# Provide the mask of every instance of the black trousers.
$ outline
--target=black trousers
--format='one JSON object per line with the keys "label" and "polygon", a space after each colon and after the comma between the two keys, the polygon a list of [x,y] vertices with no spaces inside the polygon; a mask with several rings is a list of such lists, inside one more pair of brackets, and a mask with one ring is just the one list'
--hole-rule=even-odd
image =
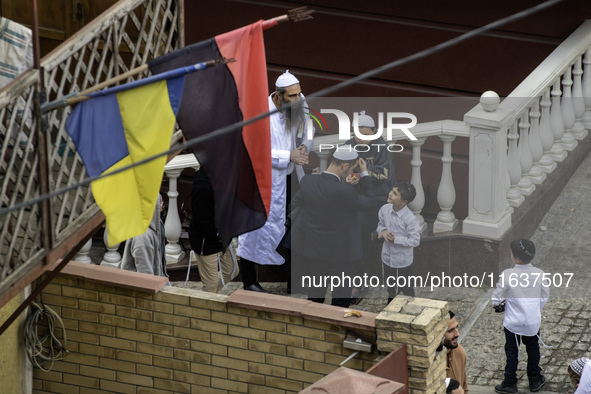
{"label": "black trousers", "polygon": [[506,341],[505,345],[506,361],[504,380],[506,384],[512,385],[517,383],[517,379],[518,355],[519,355],[518,348],[521,341],[525,344],[528,359],[527,362],[527,374],[530,379],[539,377],[542,369],[539,367],[540,355],[538,336],[529,336],[517,335],[506,328],[504,328]]}
{"label": "black trousers", "polygon": [[256,263],[247,259],[241,257],[239,261],[240,268],[240,272],[244,288],[245,288],[254,284],[257,283],[257,275],[255,265]]}

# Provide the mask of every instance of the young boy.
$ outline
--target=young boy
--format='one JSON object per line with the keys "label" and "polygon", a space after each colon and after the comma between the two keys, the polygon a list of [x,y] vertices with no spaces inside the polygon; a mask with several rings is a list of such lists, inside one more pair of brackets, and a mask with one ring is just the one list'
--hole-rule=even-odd
{"label": "young boy", "polygon": [[384,239],[382,250],[382,258],[385,282],[387,287],[389,296],[388,303],[396,296],[399,291],[409,296],[414,296],[414,290],[408,278],[413,275],[411,265],[413,261],[413,248],[418,246],[420,242],[420,228],[419,221],[406,205],[413,201],[416,195],[416,188],[408,182],[401,182],[389,192],[388,203],[381,207],[378,214],[378,225],[377,229],[378,237]]}
{"label": "young boy", "polygon": [[495,393],[517,393],[517,371],[520,341],[525,344],[528,357],[527,368],[530,391],[539,392],[546,381],[539,366],[540,356],[538,339],[541,320],[541,311],[548,300],[549,290],[544,281],[544,272],[540,269],[533,267],[531,262],[535,255],[535,246],[533,242],[527,239],[517,239],[510,244],[511,258],[515,266],[504,271],[501,275],[492,296],[492,306],[498,306],[506,299],[505,314],[503,322],[506,341],[505,345],[506,361],[504,378],[503,382],[495,387]]}

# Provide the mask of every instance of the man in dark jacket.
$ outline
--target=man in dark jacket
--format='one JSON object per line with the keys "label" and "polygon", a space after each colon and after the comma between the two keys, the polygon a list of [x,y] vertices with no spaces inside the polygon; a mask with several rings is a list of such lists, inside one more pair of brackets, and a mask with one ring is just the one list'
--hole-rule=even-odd
{"label": "man in dark jacket", "polygon": [[[375,208],[375,197],[372,184],[368,175],[366,162],[362,159],[358,159],[358,155],[350,146],[346,147],[341,146],[333,155],[333,159],[327,170],[319,175],[307,175],[302,178],[299,192],[292,198],[292,207],[301,209],[292,224],[292,249],[293,287],[303,289],[313,301],[323,303],[327,287],[332,289],[332,305],[348,307],[350,302],[352,273],[354,262],[362,257],[359,221],[357,213],[361,211],[372,212]],[[342,182],[350,177],[351,171],[358,166],[361,174],[358,191],[352,185]],[[336,279],[350,276],[348,281],[344,279],[337,284]],[[331,283],[325,282],[328,276]]]}
{"label": "man in dark jacket", "polygon": [[223,250],[214,219],[214,203],[213,190],[207,175],[201,167],[194,175],[192,190],[192,217],[189,229],[191,248],[195,253],[200,276],[203,284],[203,291],[217,293],[238,274],[239,270],[229,248]]}
{"label": "man in dark jacket", "polygon": [[[363,258],[359,260],[356,266],[356,275],[362,275],[380,266],[379,245],[373,243],[371,235],[376,229],[378,222],[378,210],[387,202],[388,194],[396,184],[394,161],[391,153],[387,148],[387,143],[381,136],[374,140],[364,139],[356,135],[345,143],[354,146],[360,157],[366,161],[369,175],[374,188],[376,199],[376,208],[375,212],[360,214],[361,232],[363,251]],[[376,127],[374,119],[361,111],[358,116],[357,123],[358,132],[362,135],[374,136]],[[364,287],[353,288],[352,304],[357,305],[368,289]]]}

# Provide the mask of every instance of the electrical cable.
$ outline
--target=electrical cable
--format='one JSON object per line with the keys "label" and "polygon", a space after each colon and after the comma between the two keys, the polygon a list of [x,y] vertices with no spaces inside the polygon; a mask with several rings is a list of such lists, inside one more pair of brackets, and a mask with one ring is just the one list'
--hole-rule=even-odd
{"label": "electrical cable", "polygon": [[[315,98],[323,97],[336,92],[354,84],[370,78],[389,70],[428,56],[486,32],[530,15],[541,10],[566,0],[550,0],[496,21],[429,48],[403,58],[394,61],[314,93],[306,97],[309,103]],[[90,177],[78,183],[62,188],[27,201],[4,208],[0,208],[0,216],[31,206],[89,184],[97,180],[123,172],[151,161],[163,156],[173,154],[228,133],[263,119],[284,109],[290,108],[290,104],[286,104],[274,110],[260,114],[249,119],[223,127],[205,135],[194,138],[180,145],[105,174],[101,174],[94,177]]]}
{"label": "electrical cable", "polygon": [[[27,355],[32,364],[36,367],[46,372],[52,369],[55,361],[63,360],[70,352],[66,349],[67,341],[67,337],[65,328],[62,320],[58,314],[50,308],[44,305],[41,300],[41,304],[34,302],[31,305],[31,313],[25,324],[24,331],[24,335]],[[55,333],[56,328],[60,328],[63,336],[63,345]],[[48,330],[44,333],[39,335],[40,330],[42,333],[44,329]],[[48,367],[44,366],[49,363]],[[58,322],[59,326],[55,324]]]}

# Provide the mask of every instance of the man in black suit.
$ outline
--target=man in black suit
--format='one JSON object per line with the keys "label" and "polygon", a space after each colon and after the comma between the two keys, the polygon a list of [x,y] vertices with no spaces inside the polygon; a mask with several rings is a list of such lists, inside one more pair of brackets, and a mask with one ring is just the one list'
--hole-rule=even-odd
{"label": "man in black suit", "polygon": [[[327,287],[333,289],[332,304],[349,308],[355,261],[362,259],[362,251],[360,227],[358,216],[359,211],[371,213],[375,210],[375,196],[372,183],[367,170],[367,164],[350,145],[342,145],[334,152],[332,162],[326,171],[319,175],[307,175],[301,179],[299,192],[292,198],[292,209],[299,211],[292,223],[292,267],[293,287],[308,293],[309,299],[323,303]],[[358,191],[352,186],[358,183],[361,186]],[[360,174],[352,174],[354,169],[358,169]]]}

